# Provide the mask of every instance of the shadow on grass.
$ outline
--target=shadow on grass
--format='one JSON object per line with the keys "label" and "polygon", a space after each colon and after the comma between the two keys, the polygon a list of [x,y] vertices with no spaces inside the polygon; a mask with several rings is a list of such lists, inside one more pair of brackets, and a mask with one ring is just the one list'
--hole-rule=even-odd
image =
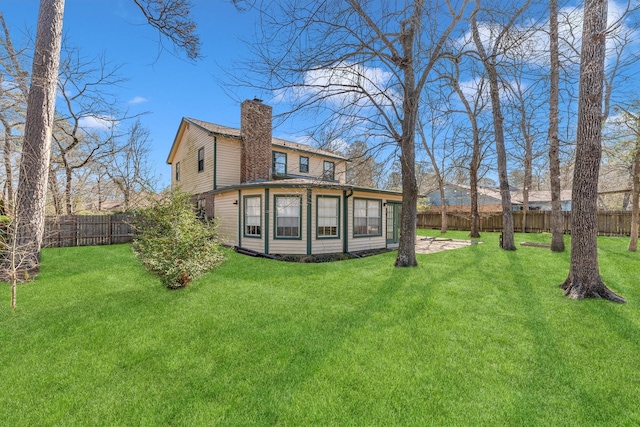
{"label": "shadow on grass", "polygon": [[[406,270],[391,268],[388,276],[375,290],[371,289],[371,297],[363,304],[355,307],[347,314],[330,319],[331,325],[309,323],[306,330],[299,331],[299,335],[304,338],[302,342],[295,342],[295,346],[291,348],[292,353],[286,364],[263,378],[258,384],[254,384],[252,392],[227,409],[226,418],[230,423],[258,419],[260,424],[271,425],[278,423],[281,411],[287,411],[290,400],[312,378],[325,367],[324,363],[337,353],[345,351],[345,347],[353,336],[357,336],[360,330],[366,327],[373,317],[388,310],[399,292],[405,286],[408,275]],[[421,307],[414,307],[416,313],[420,311]]]}
{"label": "shadow on grass", "polygon": [[[521,362],[524,366],[520,371],[525,376],[517,383],[519,388],[511,413],[507,416],[511,425],[536,425],[563,424],[563,416],[571,406],[579,402],[570,397],[577,393],[581,402],[588,397],[573,388],[574,378],[571,368],[564,361],[564,355],[552,326],[547,316],[553,314],[549,312],[549,306],[542,301],[539,295],[539,291],[560,294],[555,283],[539,283],[531,278],[533,272],[526,270],[519,258],[522,252],[508,254],[510,271],[513,275],[514,285],[511,289],[517,291],[517,299],[513,300],[517,312],[522,314],[522,326],[528,332],[521,335],[531,337],[531,341],[526,347],[529,353],[522,358]],[[543,274],[537,277],[548,277]]]}

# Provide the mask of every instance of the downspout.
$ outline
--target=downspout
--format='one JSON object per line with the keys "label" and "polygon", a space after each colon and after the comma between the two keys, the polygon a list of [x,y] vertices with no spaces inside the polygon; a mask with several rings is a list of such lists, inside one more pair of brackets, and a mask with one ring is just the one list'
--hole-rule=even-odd
{"label": "downspout", "polygon": [[312,222],[312,192],[311,188],[307,188],[307,246],[307,255],[312,255],[312,226],[311,228]]}
{"label": "downspout", "polygon": [[237,246],[240,247],[242,246],[242,213],[241,206],[242,202],[241,195],[241,191],[239,188],[238,193],[237,205],[238,213],[238,242]]}
{"label": "downspout", "polygon": [[265,238],[264,245],[264,252],[265,254],[269,254],[269,200],[269,190],[267,187],[265,190],[265,225],[264,240]]}
{"label": "downspout", "polygon": [[349,194],[347,194],[347,190],[343,190],[343,199],[344,211],[343,222],[344,226],[343,243],[343,252],[349,254],[348,239],[348,202],[348,198],[352,196],[354,192],[353,188],[349,189]]}
{"label": "downspout", "polygon": [[217,188],[217,138],[218,137],[214,136],[213,141],[213,189],[216,190]]}

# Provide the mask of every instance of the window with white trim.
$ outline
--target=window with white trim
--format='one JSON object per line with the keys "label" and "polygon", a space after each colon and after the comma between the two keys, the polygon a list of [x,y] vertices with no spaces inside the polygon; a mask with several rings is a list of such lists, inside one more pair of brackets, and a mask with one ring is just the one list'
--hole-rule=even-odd
{"label": "window with white trim", "polygon": [[198,149],[198,161],[197,168],[198,172],[200,172],[204,171],[204,147],[202,147]]}
{"label": "window with white trim", "polygon": [[309,171],[309,157],[304,156],[300,156],[299,161],[299,172],[304,173],[308,173]]}
{"label": "window with white trim", "polygon": [[275,238],[301,238],[301,200],[300,196],[275,196]]}
{"label": "window with white trim", "polygon": [[354,236],[372,236],[381,235],[381,207],[382,205],[380,200],[364,199],[354,199],[354,208],[353,218],[354,216],[353,232]]}
{"label": "window with white trim", "polygon": [[274,151],[272,155],[273,165],[273,175],[286,175],[287,171],[287,153],[278,152]]}
{"label": "window with white trim", "polygon": [[318,196],[316,210],[317,208],[317,238],[325,238],[338,237],[339,229],[339,197],[327,196]]}
{"label": "window with white trim", "polygon": [[177,162],[175,165],[175,181],[180,181],[180,162]]}
{"label": "window with white trim", "polygon": [[327,180],[335,180],[335,163],[330,161],[324,161],[323,164],[323,178]]}
{"label": "window with white trim", "polygon": [[261,237],[261,196],[244,196],[244,235],[247,237]]}

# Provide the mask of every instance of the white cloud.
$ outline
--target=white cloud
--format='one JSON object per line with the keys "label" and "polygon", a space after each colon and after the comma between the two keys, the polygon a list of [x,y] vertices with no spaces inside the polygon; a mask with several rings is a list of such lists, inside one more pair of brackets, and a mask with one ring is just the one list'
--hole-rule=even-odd
{"label": "white cloud", "polygon": [[[549,42],[549,22],[547,21],[537,27],[530,25],[520,25],[513,28],[511,37],[504,40],[507,42],[511,41],[512,45],[506,54],[510,57],[535,65],[546,66],[549,60],[548,56]],[[583,21],[583,8],[573,7],[566,7],[558,11],[559,48],[561,57],[565,59],[569,59],[576,64],[579,62]],[[608,34],[607,43],[608,55],[607,59],[611,62],[616,49],[620,49],[621,43],[637,44],[640,39],[639,32],[626,25],[625,20],[621,20],[627,7],[610,0],[608,10]],[[478,22],[478,28],[483,45],[489,49],[502,27],[493,24]],[[473,41],[470,31],[456,41],[459,46],[473,46]]]}
{"label": "white cloud", "polygon": [[462,92],[467,100],[471,100],[476,98],[479,91],[482,90],[482,95],[486,101],[489,99],[488,82],[484,81],[484,82],[478,77],[468,81],[461,81],[459,85]]}
{"label": "white cloud", "polygon": [[313,137],[309,136],[297,136],[292,139],[297,143],[319,148],[325,150],[331,151],[335,153],[344,153],[348,147],[349,144],[344,139],[340,138],[333,138],[328,141],[325,145],[315,143],[317,142]]}
{"label": "white cloud", "polygon": [[304,75],[302,83],[296,87],[280,91],[275,94],[277,100],[291,99],[298,101],[313,99],[323,99],[337,108],[351,106],[365,107],[371,103],[371,97],[380,105],[388,105],[398,97],[389,86],[392,79],[392,73],[379,68],[344,62],[341,62],[332,67],[308,71]]}
{"label": "white cloud", "polygon": [[128,103],[132,105],[140,104],[148,102],[148,99],[141,96],[135,96],[135,97],[131,99]]}
{"label": "white cloud", "polygon": [[12,90],[16,88],[17,86],[12,82],[4,80],[0,80],[0,89],[5,90]]}
{"label": "white cloud", "polygon": [[79,127],[85,130],[110,130],[117,126],[119,122],[115,118],[108,116],[84,116],[79,121]]}

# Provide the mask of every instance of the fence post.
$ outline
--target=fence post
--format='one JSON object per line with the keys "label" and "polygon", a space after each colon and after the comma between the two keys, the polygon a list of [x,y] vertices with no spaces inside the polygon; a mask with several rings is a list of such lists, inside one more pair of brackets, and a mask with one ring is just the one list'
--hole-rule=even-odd
{"label": "fence post", "polygon": [[112,243],[112,239],[111,220],[111,215],[110,215],[108,216],[107,217],[107,230],[108,244],[111,245]]}

